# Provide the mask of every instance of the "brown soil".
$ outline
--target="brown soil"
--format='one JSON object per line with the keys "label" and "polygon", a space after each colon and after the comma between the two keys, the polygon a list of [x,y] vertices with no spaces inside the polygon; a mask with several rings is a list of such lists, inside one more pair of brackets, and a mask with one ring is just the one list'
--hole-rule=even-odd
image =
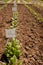
{"label": "brown soil", "polygon": [[[27,8],[23,5],[18,5],[18,19],[17,32],[17,37],[20,41],[22,54],[19,59],[22,59],[23,60],[23,64],[21,65],[43,65],[43,22],[41,23],[36,20],[35,19],[28,9],[25,9]],[[5,29],[8,28],[9,28],[12,16],[12,6],[10,5],[8,5],[8,7],[3,9],[3,10],[0,11],[0,59],[3,52],[4,52],[4,48],[6,44],[7,40],[5,36]]]}
{"label": "brown soil", "polygon": [[32,4],[29,4],[31,5],[27,5],[29,6],[38,13],[39,13],[42,18],[43,16],[43,7],[39,6],[41,7],[36,6]]}
{"label": "brown soil", "polygon": [[7,42],[7,40],[5,36],[5,29],[9,28],[10,26],[10,24],[12,16],[12,5],[9,4],[6,8],[5,6],[1,11],[0,9],[0,59],[4,51],[4,48]]}
{"label": "brown soil", "polygon": [[19,39],[21,44],[21,48],[22,54],[20,57],[20,59],[24,60],[23,61],[23,64],[21,65],[43,65],[43,21],[42,23],[36,20],[35,19],[31,13],[28,9],[25,9],[27,8],[23,5],[18,4],[18,15],[19,13],[18,18],[17,32],[17,39]]}

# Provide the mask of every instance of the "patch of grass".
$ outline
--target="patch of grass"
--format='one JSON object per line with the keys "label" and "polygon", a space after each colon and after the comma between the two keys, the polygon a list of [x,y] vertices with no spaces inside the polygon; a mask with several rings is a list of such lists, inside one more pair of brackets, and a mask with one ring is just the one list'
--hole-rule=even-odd
{"label": "patch of grass", "polygon": [[35,12],[32,8],[27,5],[24,6],[30,10],[30,11],[38,21],[43,22],[43,18],[41,17],[40,16],[37,12]]}

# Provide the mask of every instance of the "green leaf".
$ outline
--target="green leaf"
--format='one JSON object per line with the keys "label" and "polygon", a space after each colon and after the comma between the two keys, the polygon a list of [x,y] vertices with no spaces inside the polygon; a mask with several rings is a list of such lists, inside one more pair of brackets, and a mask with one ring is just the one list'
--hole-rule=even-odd
{"label": "green leaf", "polygon": [[11,56],[9,63],[12,65],[16,64],[17,63],[17,59],[15,55],[12,57]]}
{"label": "green leaf", "polygon": [[16,38],[11,38],[10,42],[7,43],[5,50],[5,55],[7,56],[9,63],[9,64],[14,65],[15,62],[16,64],[16,61],[21,54],[21,53],[20,49],[19,51],[20,46],[19,42],[20,44],[19,40],[15,39]]}
{"label": "green leaf", "polygon": [[22,65],[23,61],[21,60],[19,60],[18,63],[18,65]]}

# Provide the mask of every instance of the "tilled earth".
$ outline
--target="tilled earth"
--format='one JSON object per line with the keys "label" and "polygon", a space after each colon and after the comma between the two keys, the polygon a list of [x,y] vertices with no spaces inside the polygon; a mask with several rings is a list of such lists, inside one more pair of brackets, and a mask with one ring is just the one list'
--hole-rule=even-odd
{"label": "tilled earth", "polygon": [[30,6],[34,11],[35,9],[35,12],[39,13],[39,14],[43,19],[43,7],[31,4],[27,5]]}
{"label": "tilled earth", "polygon": [[[23,60],[23,64],[21,65],[43,65],[43,21],[42,23],[36,20],[29,10],[23,5],[18,4],[18,19],[17,32],[17,39],[21,40],[20,41],[21,48],[22,54],[19,59],[22,59]],[[4,50],[4,48],[6,44],[6,40],[7,40],[5,36],[5,29],[10,27],[10,24],[12,16],[12,9],[11,11],[12,7],[11,5],[8,5],[7,10],[6,8],[1,11],[0,12],[0,58]],[[9,15],[8,16],[8,14],[9,14]],[[41,13],[41,15],[42,15],[42,14]]]}
{"label": "tilled earth", "polygon": [[0,11],[0,59],[4,51],[4,48],[7,42],[7,39],[5,35],[5,29],[8,29],[10,26],[12,15],[12,5],[9,4],[9,5],[1,10]]}
{"label": "tilled earth", "polygon": [[21,65],[43,65],[43,22],[41,22],[37,21],[28,9],[25,9],[27,8],[23,5],[18,4],[18,19],[17,32],[17,39],[19,39],[21,44],[21,48],[22,54],[19,59],[22,59],[23,60],[23,64]]}

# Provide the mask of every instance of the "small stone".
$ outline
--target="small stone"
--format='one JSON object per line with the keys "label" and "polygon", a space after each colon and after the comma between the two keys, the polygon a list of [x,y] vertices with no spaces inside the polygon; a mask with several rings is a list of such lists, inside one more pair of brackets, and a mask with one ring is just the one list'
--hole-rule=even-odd
{"label": "small stone", "polygon": [[36,60],[32,57],[30,58],[34,61]]}
{"label": "small stone", "polygon": [[29,50],[29,48],[30,47],[26,46],[26,50]]}
{"label": "small stone", "polygon": [[0,61],[0,65],[6,65],[6,63]]}
{"label": "small stone", "polygon": [[39,56],[40,56],[40,55],[39,51],[36,51],[36,55]]}

